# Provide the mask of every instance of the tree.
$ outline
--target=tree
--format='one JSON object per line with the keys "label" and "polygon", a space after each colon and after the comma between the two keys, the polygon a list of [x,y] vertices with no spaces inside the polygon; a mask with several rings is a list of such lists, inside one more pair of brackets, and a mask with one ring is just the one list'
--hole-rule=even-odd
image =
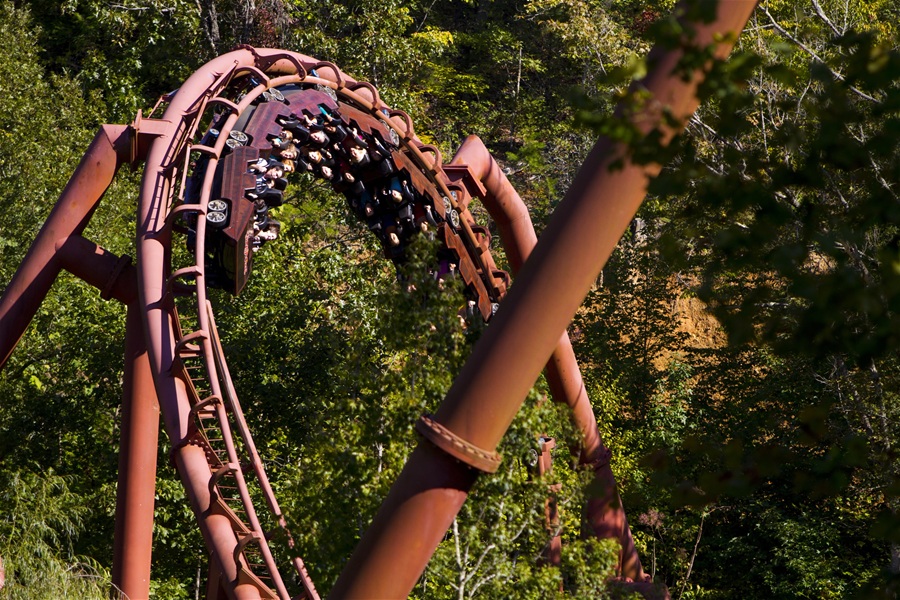
{"label": "tree", "polygon": [[[770,1],[760,8],[731,61],[717,65],[704,90],[707,102],[669,153],[672,163],[655,182],[641,215],[646,226],[620,246],[576,320],[573,335],[645,564],[680,597],[785,597],[891,593],[900,567],[896,453],[897,175],[897,7],[882,1],[847,3],[813,0],[802,5]],[[668,3],[448,2],[240,2],[103,5],[83,1],[62,7],[37,0],[29,4],[41,31],[11,3],[0,4],[0,30],[10,50],[0,62],[0,273],[8,280],[100,121],[130,121],[136,109],[178,85],[198,63],[239,43],[282,45],[335,62],[353,75],[377,83],[388,102],[413,114],[418,131],[449,156],[464,134],[481,133],[501,160],[541,228],[597,132],[626,135],[638,157],[661,157],[653,137],[636,139],[608,112],[651,41],[671,38]],[[460,328],[458,289],[439,290],[423,269],[426,247],[398,280],[371,238],[321,186],[304,181],[280,215],[285,239],[258,252],[254,278],[240,299],[214,292],[218,323],[248,419],[311,573],[322,590],[329,587],[410,450],[414,420],[439,402],[479,331]],[[119,378],[122,309],[98,302],[96,292],[63,276],[0,378],[0,479],[17,484],[47,517],[39,534],[7,519],[3,553],[10,581],[28,553],[15,554],[18,540],[64,540],[42,568],[54,573],[89,556],[99,574],[108,569]],[[535,480],[528,466],[536,432],[558,436],[560,459],[571,436],[563,414],[540,400],[540,384],[502,446],[504,469],[479,484],[414,593],[424,597],[484,597],[554,593],[593,598],[602,593],[611,549],[578,540],[582,475],[559,459],[552,480]],[[197,584],[201,544],[169,466],[161,460],[153,593],[158,597],[189,597]],[[119,254],[131,252],[134,176],[124,173],[106,197],[88,234]],[[563,569],[537,568],[534,560],[547,538],[540,511],[549,483],[560,483],[565,548]],[[729,333],[699,340],[679,322],[679,310],[688,304],[696,312],[708,305]]]}
{"label": "tree", "polygon": [[199,24],[198,4],[187,0],[162,1],[156,0],[110,3],[87,0],[63,3],[44,0],[36,0],[24,3],[41,27],[39,34],[42,63],[51,74],[75,80],[99,107],[100,122],[130,122],[136,112],[147,100],[176,88],[198,66],[214,56],[201,45],[202,39],[197,33]]}
{"label": "tree", "polygon": [[0,498],[0,554],[3,558],[6,577],[3,596],[10,599],[66,597],[90,599],[107,597],[110,582],[108,570],[90,557],[78,556],[74,553],[73,542],[84,530],[89,511],[87,499],[69,488],[70,478],[62,477],[50,471],[39,475],[15,471],[4,473]]}
{"label": "tree", "polygon": [[[729,334],[729,344],[684,353],[692,369],[685,435],[674,448],[661,444],[648,456],[653,484],[669,506],[653,527],[654,540],[664,535],[686,554],[666,557],[662,573],[672,588],[689,595],[713,593],[726,597],[795,597],[801,595],[872,593],[874,588],[894,585],[896,564],[891,521],[896,466],[891,457],[893,398],[882,389],[895,361],[893,239],[896,229],[895,199],[896,149],[897,55],[890,30],[853,31],[852,22],[892,10],[873,3],[845,15],[846,28],[835,30],[834,7],[813,2],[810,12],[777,13],[779,6],[764,5],[757,14],[756,37],[746,35],[742,52],[717,68],[704,86],[706,103],[672,153],[672,166],[654,181],[643,216],[658,233],[659,256],[679,280],[713,309]],[[599,131],[623,134],[634,143],[635,157],[663,154],[653,137],[637,138],[602,114],[591,122]],[[647,414],[653,416],[660,404],[652,398]],[[629,329],[613,345],[633,339]],[[634,364],[637,357],[630,353],[623,362]]]}

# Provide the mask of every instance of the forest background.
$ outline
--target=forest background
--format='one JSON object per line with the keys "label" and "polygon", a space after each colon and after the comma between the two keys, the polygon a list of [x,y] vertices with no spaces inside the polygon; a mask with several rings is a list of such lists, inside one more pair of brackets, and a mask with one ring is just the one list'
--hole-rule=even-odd
{"label": "forest background", "polygon": [[[128,0],[0,1],[0,281],[7,283],[100,123],[127,123],[207,60],[241,43],[291,49],[325,59],[378,87],[387,103],[411,114],[421,137],[450,157],[466,134],[479,134],[502,164],[541,229],[599,133],[622,138],[641,156],[668,160],[639,215],[644,227],[624,238],[570,328],[645,568],[677,598],[793,598],[896,597],[900,567],[898,456],[900,357],[900,160],[900,58],[897,53],[900,6],[890,0],[768,0],[757,7],[730,61],[717,66],[702,91],[705,103],[670,150],[636,137],[609,113],[652,42],[673,31],[671,2],[626,0]],[[241,297],[214,296],[233,376],[273,484],[320,592],[329,589],[413,446],[413,420],[439,403],[479,332],[458,325],[459,291],[418,296],[401,289],[375,241],[324,185],[297,185],[280,215],[286,234],[257,255],[254,278]],[[0,377],[0,550],[7,576],[0,598],[105,597],[111,564],[124,311],[78,281],[63,275]],[[584,478],[567,456],[572,433],[539,382],[500,449],[506,459],[499,474],[482,479],[413,592],[420,598],[602,597],[615,559],[613,546],[579,541]],[[155,598],[191,598],[202,592],[206,553],[161,436],[152,589]],[[138,173],[123,172],[111,188],[86,235],[114,252],[132,255]],[[541,512],[548,485],[559,482],[565,559],[560,569],[535,566],[547,538]],[[553,475],[540,481],[529,469],[539,430],[559,438]],[[412,261],[407,274],[429,287],[421,259]]]}

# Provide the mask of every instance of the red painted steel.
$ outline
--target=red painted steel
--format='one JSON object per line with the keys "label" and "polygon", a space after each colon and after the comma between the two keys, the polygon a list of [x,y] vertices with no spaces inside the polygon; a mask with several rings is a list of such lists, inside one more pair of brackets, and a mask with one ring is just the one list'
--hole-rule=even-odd
{"label": "red painted steel", "polygon": [[152,375],[144,342],[140,307],[135,302],[128,305],[125,339],[125,366],[119,454],[119,469],[117,493],[112,580],[114,587],[126,597],[135,600],[148,598],[150,589],[151,557],[159,424],[159,408],[154,391]]}
{"label": "red painted steel", "polygon": [[[415,176],[445,200],[461,220],[448,240],[470,256],[465,277],[478,294],[478,308],[486,318],[507,286],[486,249],[487,235],[468,214],[466,193],[443,174],[439,152],[418,142],[407,115],[386,108],[374,87],[352,80],[331,64],[286,51],[242,48],[204,65],[171,97],[162,119],[137,119],[132,127],[106,125],[96,137],[0,301],[0,366],[5,363],[62,267],[100,288],[104,298],[116,298],[128,305],[122,445],[113,580],[129,597],[145,597],[149,592],[156,435],[160,410],[173,447],[172,456],[211,554],[209,594],[237,598],[288,597],[250,498],[233,436],[249,451],[249,466],[279,524],[284,523],[243,418],[228,373],[206,297],[204,266],[205,219],[197,219],[197,264],[171,272],[172,210],[186,176],[188,149],[207,103],[217,101],[231,112],[222,125],[229,132],[241,112],[267,88],[301,81],[324,84],[397,129]],[[420,443],[331,593],[336,597],[406,597],[467,495],[480,470],[494,469],[497,444],[544,364],[554,397],[570,406],[584,439],[580,462],[593,466],[607,493],[590,501],[589,520],[598,536],[619,538],[623,545],[622,575],[639,579],[643,575],[615,489],[615,484],[565,328],[643,197],[647,181],[660,166],[629,164],[623,148],[602,139],[594,148],[538,245],[525,206],[478,140],[465,143],[451,166],[465,169],[487,189],[486,203],[499,226],[514,270],[525,263],[517,284],[433,419],[419,425],[432,442]],[[138,209],[138,269],[80,236],[120,165],[147,157]],[[669,136],[674,132],[659,119],[664,105],[683,118],[695,109],[694,89],[702,74],[687,82],[671,74],[679,54],[657,49],[650,56],[656,65],[641,84],[653,100],[632,118],[642,132],[659,125]],[[712,43],[714,33],[738,32],[755,4],[742,0],[727,3],[714,24],[697,26],[699,44]],[[193,279],[192,289],[197,330],[183,332],[171,292],[181,278]],[[256,87],[235,102],[215,96],[238,73],[254,75]],[[212,157],[199,203],[184,210],[205,215],[213,169],[225,143],[221,138],[214,148],[195,146]],[[240,523],[223,501],[219,486],[224,477],[236,485],[248,523]],[[244,549],[256,544],[272,581],[264,585],[250,570]],[[210,396],[201,397],[183,363],[198,359],[206,370]],[[197,424],[201,419],[215,419],[226,447],[219,456]],[[306,598],[319,598],[298,557],[294,561]],[[609,163],[623,157],[625,168],[610,173]],[[718,45],[719,55],[731,48],[727,41]]]}
{"label": "red painted steel", "polygon": [[[549,495],[545,502],[545,526],[550,540],[542,551],[541,558],[542,563],[560,567],[562,560],[562,543],[560,535],[560,521],[557,500],[557,495],[561,488],[561,484],[553,484],[549,490]],[[538,475],[542,477],[549,474],[552,470],[552,457],[551,452],[556,446],[555,439],[542,436],[539,440],[540,448],[536,468]]]}
{"label": "red painted steel", "polygon": [[0,299],[0,369],[5,364],[59,273],[61,268],[58,246],[82,233],[119,167],[130,159],[131,137],[127,126],[105,124],[97,134],[7,288]]}
{"label": "red painted steel", "polygon": [[[594,413],[587,394],[568,334],[565,330],[544,369],[554,401],[570,406],[573,421],[582,435],[579,462],[594,469],[597,484],[590,488],[594,495],[589,499],[587,518],[596,537],[601,539],[612,538],[620,540],[621,552],[617,571],[620,576],[637,581],[645,578],[625,514],[616,490],[615,479],[609,464],[609,451],[602,442]],[[538,241],[526,206],[482,141],[476,136],[469,136],[460,147],[450,165],[465,165],[473,177],[484,185],[483,202],[500,233],[502,242],[514,274],[518,273]]]}
{"label": "red painted steel", "polygon": [[[199,69],[171,99],[163,118],[155,123],[155,139],[149,146],[138,212],[138,262],[140,266],[139,284],[144,311],[148,346],[165,427],[173,443],[173,458],[189,496],[214,562],[212,571],[220,574],[222,589],[236,597],[267,596],[286,598],[287,594],[265,540],[267,536],[256,517],[233,440],[231,425],[223,400],[234,414],[240,413],[221,355],[217,351],[211,313],[207,309],[204,264],[205,219],[197,219],[196,264],[177,271],[195,279],[197,330],[182,332],[170,292],[171,231],[169,216],[185,151],[207,98],[213,97],[237,73],[249,73],[258,79],[257,86],[237,103],[226,102],[233,112],[226,120],[216,147],[206,149],[212,156],[199,204],[189,208],[202,214],[209,199],[209,182],[226,134],[244,109],[267,87],[302,81],[313,68],[332,82],[355,87],[343,91],[381,109],[375,90],[359,86],[333,66],[301,55],[274,50],[242,49],[218,58]],[[222,462],[214,454],[204,434],[196,428],[194,410],[204,404],[211,408],[199,410],[215,413],[225,446]],[[183,359],[200,357],[209,378],[210,400],[200,398],[181,366]],[[233,479],[248,521],[245,528],[221,499],[219,483],[225,476]],[[251,573],[243,556],[246,542],[259,548],[272,582],[265,585]],[[294,561],[308,597],[318,598],[300,561]],[[256,472],[261,473],[261,463],[256,455],[251,460]],[[237,431],[243,436],[243,422],[237,417]],[[269,507],[280,518],[274,498]],[[252,441],[245,437],[243,446],[252,448]]]}
{"label": "red painted steel", "polygon": [[[629,161],[625,147],[602,137],[591,152],[504,303],[451,388],[435,418],[449,430],[476,447],[492,452],[502,437],[559,340],[645,196],[648,180],[662,168],[658,164],[636,165]],[[469,486],[447,488],[450,481],[474,481],[478,474],[462,463],[434,466],[434,452],[426,449],[432,444],[423,441],[418,445],[343,572],[331,594],[336,598],[366,597],[401,598],[409,594],[468,493]],[[659,127],[667,139],[676,132],[661,119],[664,107],[682,122],[697,108],[696,88],[704,73],[697,71],[688,82],[674,71],[682,53],[658,47],[650,54],[650,73],[636,85],[647,94],[648,103],[631,118],[634,125],[643,133]],[[737,0],[719,3],[717,16],[711,24],[696,24],[696,45],[716,45],[716,56],[726,55],[756,4],[752,0]],[[426,483],[420,477],[442,467],[452,470]],[[613,171],[608,167],[618,159],[623,166]]]}
{"label": "red painted steel", "polygon": [[57,245],[58,254],[56,259],[60,267],[98,289],[103,299],[114,299],[127,306],[138,300],[136,270],[131,264],[131,258],[127,256],[119,257],[94,243],[80,236],[74,236]]}
{"label": "red painted steel", "polygon": [[149,594],[158,419],[158,412],[143,340],[135,272],[127,257],[119,258],[80,236],[120,166],[133,160],[133,132],[128,126],[106,125],[98,132],[9,285],[0,300],[0,368],[6,362],[61,270],[66,269],[100,290],[104,299],[114,298],[129,305],[125,347],[125,377],[123,395],[123,422],[114,547],[113,585],[131,598],[147,598]]}

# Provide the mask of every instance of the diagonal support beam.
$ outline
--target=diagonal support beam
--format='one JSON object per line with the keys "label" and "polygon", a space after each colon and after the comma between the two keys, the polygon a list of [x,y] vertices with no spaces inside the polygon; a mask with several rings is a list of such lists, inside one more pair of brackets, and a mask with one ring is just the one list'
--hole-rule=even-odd
{"label": "diagonal support beam", "polygon": [[0,299],[0,369],[4,365],[31,321],[62,268],[59,246],[72,237],[80,236],[89,222],[102,196],[112,181],[119,167],[131,158],[131,136],[129,127],[122,125],[104,125],[95,137],[13,278]]}

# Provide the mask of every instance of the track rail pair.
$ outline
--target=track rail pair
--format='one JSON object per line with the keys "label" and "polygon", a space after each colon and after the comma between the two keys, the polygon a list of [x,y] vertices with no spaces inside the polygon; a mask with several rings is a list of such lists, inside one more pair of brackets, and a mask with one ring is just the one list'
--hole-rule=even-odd
{"label": "track rail pair", "polygon": [[[92,144],[0,302],[0,360],[6,361],[60,270],[66,269],[99,288],[104,298],[115,298],[129,306],[126,358],[126,391],[123,400],[123,445],[117,513],[115,584],[130,597],[141,597],[148,590],[153,487],[158,412],[173,446],[171,458],[185,486],[211,556],[208,594],[238,597],[289,597],[288,584],[298,584],[302,597],[318,597],[299,557],[276,557],[268,544],[275,536],[284,538],[290,551],[292,543],[241,410],[228,370],[207,294],[207,214],[218,161],[227,153],[229,134],[266,91],[284,86],[309,85],[330,89],[350,111],[394,132],[394,158],[418,193],[440,217],[437,232],[450,250],[483,318],[491,317],[509,279],[497,269],[490,255],[487,230],[477,226],[467,208],[471,190],[481,188],[459,164],[444,174],[440,151],[417,140],[409,117],[384,105],[371,85],[353,81],[331,64],[288,52],[242,49],[209,63],[175,92],[162,99],[146,119],[140,113],[131,126],[104,126]],[[115,256],[80,236],[120,165],[146,162],[138,209],[137,268],[128,257]],[[192,260],[178,265],[173,246],[182,243],[176,234],[188,221],[196,227]],[[208,110],[215,111],[220,134],[212,145],[203,143],[202,127],[209,125]],[[285,582],[278,570],[285,558],[293,564],[293,581]],[[189,182],[200,179],[200,198],[185,198]],[[194,172],[198,155],[208,163],[204,173]],[[163,105],[167,105],[161,118],[152,118]]]}
{"label": "track rail pair", "polygon": [[[139,211],[139,264],[149,348],[167,431],[173,443],[172,457],[187,488],[212,557],[210,583],[220,582],[234,597],[290,597],[269,542],[276,527],[291,549],[293,544],[248,429],[226,365],[207,294],[210,253],[207,243],[216,236],[206,219],[214,189],[222,190],[220,162],[228,153],[239,151],[229,140],[249,138],[235,133],[272,131],[272,121],[299,116],[288,107],[273,106],[272,94],[290,99],[295,87],[330,91],[337,104],[331,112],[359,130],[389,132],[394,175],[401,174],[412,187],[418,200],[439,220],[433,224],[483,319],[490,319],[507,288],[508,276],[497,268],[491,256],[487,230],[477,225],[467,207],[474,193],[484,195],[485,191],[465,166],[455,165],[444,172],[440,151],[417,140],[409,116],[384,106],[372,85],[351,81],[333,65],[286,53],[245,50],[208,66],[167,99],[168,108],[153,128],[156,137],[149,149]],[[191,264],[174,265],[178,238],[172,235],[188,221],[193,229]],[[249,224],[237,229],[237,238],[243,238],[243,268],[239,251],[235,271],[249,271],[252,254]],[[293,558],[295,576],[306,598],[318,597],[300,558]],[[271,149],[271,141],[260,134],[252,141],[252,159]],[[266,529],[253,499],[262,498],[275,527]],[[419,425],[425,436],[437,428],[426,420]],[[214,144],[202,126],[216,125]],[[233,207],[249,200],[231,195],[227,199]],[[191,183],[199,185],[199,198],[186,193]],[[194,84],[199,78],[207,87]],[[136,126],[147,126],[149,118]]]}

